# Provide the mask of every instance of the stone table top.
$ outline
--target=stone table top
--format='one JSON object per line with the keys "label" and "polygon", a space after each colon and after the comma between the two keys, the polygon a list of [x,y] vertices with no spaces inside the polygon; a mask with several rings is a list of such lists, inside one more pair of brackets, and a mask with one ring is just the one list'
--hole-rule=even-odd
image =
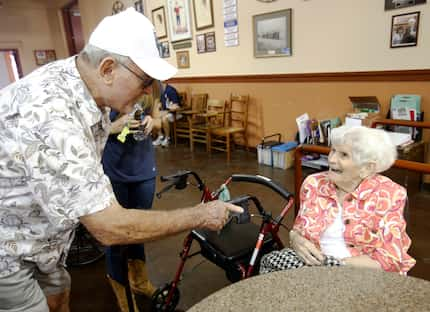
{"label": "stone table top", "polygon": [[307,267],[299,269],[276,272],[250,278],[231,285],[220,290],[193,306],[188,312],[244,311],[248,312],[262,311],[266,312],[297,311],[331,311],[335,312],[364,311],[430,311],[430,282],[425,280],[401,275],[397,273],[388,273],[381,270],[376,270],[345,267]]}

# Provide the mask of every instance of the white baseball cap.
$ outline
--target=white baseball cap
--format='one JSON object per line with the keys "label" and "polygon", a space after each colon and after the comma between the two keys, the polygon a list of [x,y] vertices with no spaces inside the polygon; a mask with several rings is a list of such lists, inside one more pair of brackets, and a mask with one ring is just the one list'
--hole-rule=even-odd
{"label": "white baseball cap", "polygon": [[153,78],[160,80],[166,80],[177,74],[177,68],[160,58],[155,39],[154,27],[148,18],[131,7],[115,15],[105,17],[97,26],[92,33],[89,39],[89,44],[110,52],[129,57],[140,69]]}

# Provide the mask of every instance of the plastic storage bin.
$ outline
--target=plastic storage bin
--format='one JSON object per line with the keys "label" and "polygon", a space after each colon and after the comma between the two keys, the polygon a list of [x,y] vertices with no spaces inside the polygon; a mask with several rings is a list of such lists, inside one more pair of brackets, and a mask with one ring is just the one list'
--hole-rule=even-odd
{"label": "plastic storage bin", "polygon": [[273,167],[284,169],[286,169],[291,168],[294,164],[294,155],[295,149],[298,145],[297,142],[288,142],[281,145],[276,146],[272,148],[273,160]]}
{"label": "plastic storage bin", "polygon": [[[279,133],[275,134],[264,137],[259,145],[257,145],[257,149],[258,163],[270,166],[273,166],[273,162],[272,149],[274,147],[282,144],[281,141],[281,135],[282,134]],[[268,139],[273,137],[278,137],[278,141],[271,140],[269,141]]]}

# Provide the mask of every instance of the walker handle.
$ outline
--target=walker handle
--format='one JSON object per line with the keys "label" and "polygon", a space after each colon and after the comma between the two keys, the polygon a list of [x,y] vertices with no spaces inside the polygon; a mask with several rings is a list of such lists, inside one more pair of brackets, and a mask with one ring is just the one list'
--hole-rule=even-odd
{"label": "walker handle", "polygon": [[283,197],[288,200],[293,195],[290,193],[284,188],[275,182],[271,179],[264,176],[258,175],[237,174],[233,174],[232,177],[232,181],[239,182],[247,182],[259,184],[266,186],[270,188]]}

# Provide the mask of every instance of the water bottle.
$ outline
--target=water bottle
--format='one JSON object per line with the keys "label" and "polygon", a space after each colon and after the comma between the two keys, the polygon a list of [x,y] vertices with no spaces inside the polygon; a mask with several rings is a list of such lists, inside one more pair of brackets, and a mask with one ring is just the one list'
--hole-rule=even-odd
{"label": "water bottle", "polygon": [[[145,129],[144,125],[139,125],[138,129],[134,130],[136,132],[133,132],[133,138],[137,141],[142,141],[148,138],[148,136],[149,135],[145,134]],[[137,108],[135,108],[135,110],[133,114],[133,118],[136,120],[142,121],[145,117],[146,115],[144,111],[139,107]]]}

